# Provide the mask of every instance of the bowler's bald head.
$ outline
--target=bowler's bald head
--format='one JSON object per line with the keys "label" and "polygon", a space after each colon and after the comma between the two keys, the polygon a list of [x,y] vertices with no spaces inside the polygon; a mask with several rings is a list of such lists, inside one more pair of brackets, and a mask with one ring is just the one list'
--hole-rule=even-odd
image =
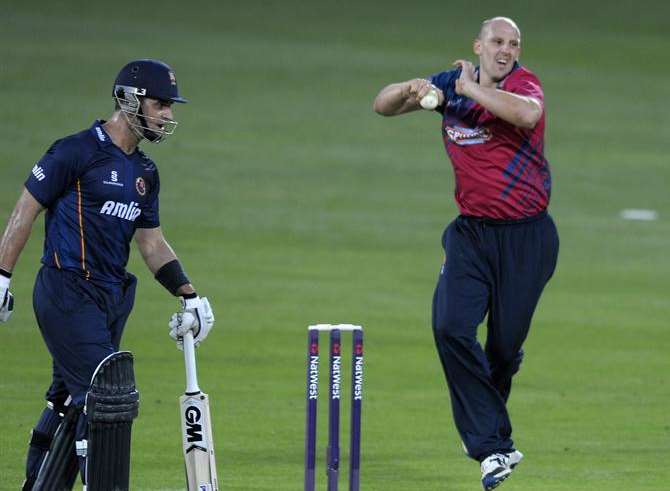
{"label": "bowler's bald head", "polygon": [[478,36],[477,34],[477,39],[483,39],[486,35],[488,30],[495,26],[500,26],[504,28],[512,28],[517,32],[519,40],[521,38],[521,34],[519,29],[515,22],[511,19],[507,17],[498,16],[483,21]]}

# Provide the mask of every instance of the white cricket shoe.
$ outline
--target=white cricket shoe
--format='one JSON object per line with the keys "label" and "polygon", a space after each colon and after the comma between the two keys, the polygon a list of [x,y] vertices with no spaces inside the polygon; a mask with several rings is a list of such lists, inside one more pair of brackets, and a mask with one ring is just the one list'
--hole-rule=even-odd
{"label": "white cricket shoe", "polygon": [[524,456],[521,451],[515,450],[511,452],[506,452],[505,454],[509,460],[509,465],[510,469],[513,469],[520,463]]}
{"label": "white cricket shoe", "polygon": [[482,482],[483,489],[486,491],[492,490],[499,486],[501,483],[511,475],[512,471],[510,464],[510,459],[506,454],[500,453],[496,453],[487,457],[481,462]]}

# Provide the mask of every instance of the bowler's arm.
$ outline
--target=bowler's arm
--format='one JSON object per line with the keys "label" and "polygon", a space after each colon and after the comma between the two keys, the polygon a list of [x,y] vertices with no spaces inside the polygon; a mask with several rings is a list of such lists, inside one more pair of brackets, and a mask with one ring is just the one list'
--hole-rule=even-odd
{"label": "bowler's arm", "polygon": [[33,223],[40,212],[45,208],[32,196],[28,190],[24,188],[10,216],[5,230],[0,243],[0,268],[10,273],[15,266],[21,253],[31,234]]}
{"label": "bowler's arm", "polygon": [[532,97],[523,96],[495,88],[485,87],[475,83],[469,85],[464,94],[478,103],[496,116],[518,127],[530,129],[534,128],[541,118],[543,110],[542,105],[538,100]]}
{"label": "bowler's arm", "polygon": [[[135,234],[135,240],[141,254],[149,270],[155,275],[164,266],[169,263],[178,259],[175,253],[165,238],[160,227],[153,228],[138,228]],[[176,295],[186,295],[195,293],[195,290],[189,282],[176,289]]]}
{"label": "bowler's arm", "polygon": [[[420,101],[433,87],[429,80],[417,78],[402,82],[391,84],[385,87],[379,92],[374,101],[373,106],[374,111],[383,116],[390,116],[399,115],[421,109]],[[440,89],[436,89],[438,94],[438,106],[444,102],[444,94]]]}

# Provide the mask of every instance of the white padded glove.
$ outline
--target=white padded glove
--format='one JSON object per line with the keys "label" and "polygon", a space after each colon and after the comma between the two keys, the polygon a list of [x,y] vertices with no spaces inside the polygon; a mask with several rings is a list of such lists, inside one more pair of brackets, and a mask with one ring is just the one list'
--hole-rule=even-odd
{"label": "white padded glove", "polygon": [[197,296],[193,298],[188,298],[180,297],[182,305],[182,310],[172,315],[169,324],[170,330],[169,335],[176,341],[178,349],[183,350],[183,335],[189,331],[193,331],[194,344],[196,347],[206,338],[214,323],[214,316],[208,300],[206,297],[201,298]]}
{"label": "white padded glove", "polygon": [[13,311],[13,295],[9,291],[10,278],[0,274],[0,322],[6,322],[10,318]]}

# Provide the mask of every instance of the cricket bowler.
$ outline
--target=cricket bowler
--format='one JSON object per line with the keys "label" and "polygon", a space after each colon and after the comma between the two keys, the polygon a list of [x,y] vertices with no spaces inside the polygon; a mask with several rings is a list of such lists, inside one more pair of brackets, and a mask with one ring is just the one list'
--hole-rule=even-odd
{"label": "cricket bowler", "polygon": [[145,59],[129,62],[118,74],[112,89],[116,107],[108,121],[95,121],[90,128],[56,141],[33,167],[9,220],[0,244],[0,321],[9,320],[15,301],[9,290],[12,272],[39,213],[46,209],[44,249],[33,292],[33,306],[40,332],[53,359],[52,381],[46,393],[47,405],[31,433],[23,490],[71,489],[79,473],[86,490],[129,489],[131,423],[138,413],[139,397],[135,384],[132,353],[119,350],[122,333],[134,302],[136,279],[126,268],[133,236],[147,267],[170,293],[181,298],[181,309],[169,320],[170,334],[179,346],[185,333],[191,331],[196,345],[205,340],[215,320],[207,299],[199,297],[162,232],[159,217],[159,174],[155,163],[137,147],[143,139],[157,144],[173,133],[177,124],[173,117],[173,104],[187,102],[179,93],[174,71],[159,60]]}
{"label": "cricket bowler", "polygon": [[[523,456],[514,446],[510,418],[506,407],[513,375],[518,372],[523,356],[522,347],[542,291],[556,268],[559,242],[556,226],[547,211],[551,190],[550,168],[544,154],[545,109],[543,92],[539,79],[527,68],[519,64],[521,32],[513,20],[497,16],[483,22],[472,47],[480,65],[464,60],[455,60],[453,69],[438,73],[426,79],[419,78],[389,85],[382,89],[374,101],[374,111],[385,116],[399,115],[420,109],[433,109],[441,115],[441,128],[445,147],[454,169],[456,185],[455,198],[461,214],[448,225],[442,236],[445,259],[440,271],[433,301],[433,329],[436,346],[450,392],[453,416],[467,455],[479,462],[484,490],[494,489],[510,475]],[[485,348],[477,342],[477,329],[488,314]]]}

